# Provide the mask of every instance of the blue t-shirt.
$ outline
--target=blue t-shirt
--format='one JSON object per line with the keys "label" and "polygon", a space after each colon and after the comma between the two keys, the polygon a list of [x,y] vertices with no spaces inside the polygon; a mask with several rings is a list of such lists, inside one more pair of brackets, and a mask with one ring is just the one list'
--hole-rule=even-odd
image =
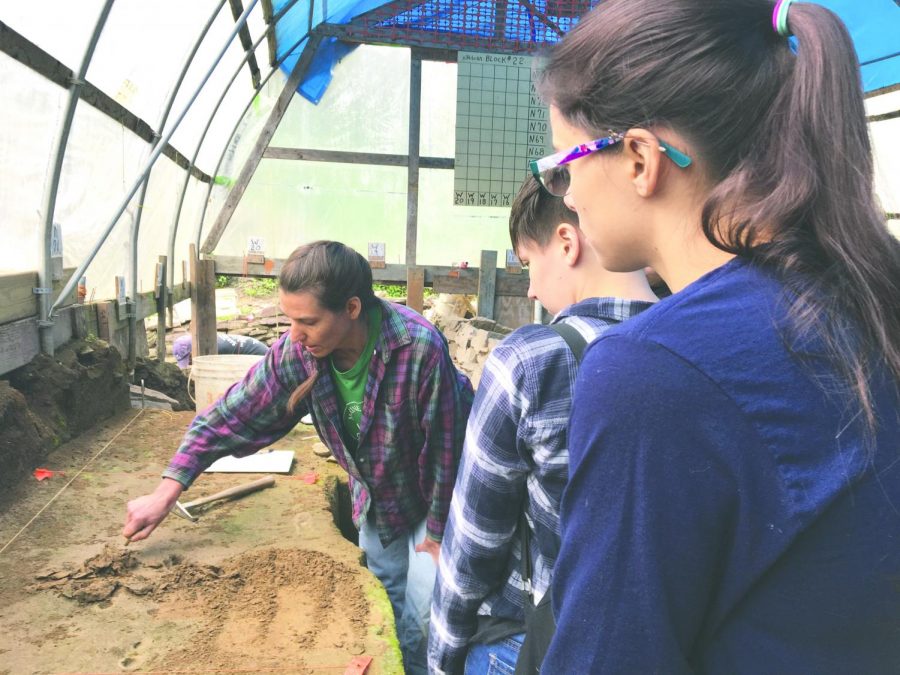
{"label": "blue t-shirt", "polygon": [[783,329],[786,319],[781,287],[767,272],[736,259],[598,339],[586,353],[578,379],[570,429],[570,475],[562,506],[562,545],[552,588],[558,627],[542,673],[895,673],[900,671],[900,411],[896,386],[883,368],[875,374],[871,389],[880,422],[873,443],[865,446],[863,421],[851,397],[837,393],[835,372],[817,354],[815,341],[805,340],[803,363],[786,349]]}

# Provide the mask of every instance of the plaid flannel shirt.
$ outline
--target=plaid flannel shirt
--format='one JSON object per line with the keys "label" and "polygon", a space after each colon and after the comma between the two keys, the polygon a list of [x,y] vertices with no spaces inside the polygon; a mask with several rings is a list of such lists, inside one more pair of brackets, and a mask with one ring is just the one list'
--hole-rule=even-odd
{"label": "plaid flannel shirt", "polygon": [[[429,672],[461,673],[469,640],[475,631],[478,614],[523,621],[523,591],[520,544],[517,527],[523,504],[533,533],[530,549],[533,563],[532,583],[536,601],[547,591],[560,545],[559,506],[568,473],[567,430],[578,368],[575,357],[563,339],[547,326],[530,325],[517,329],[495,348],[486,362],[467,427],[465,444],[442,548],[432,607],[429,643]],[[590,342],[609,328],[649,307],[651,303],[605,297],[584,300],[561,311],[552,322],[566,321]]]}
{"label": "plaid flannel shirt", "polygon": [[[253,367],[242,381],[232,386],[220,400],[196,417],[163,475],[188,486],[210,463],[225,455],[246,456],[272,444],[291,430],[308,411],[320,437],[349,475],[354,523],[360,528],[373,504],[376,528],[384,546],[426,519],[428,537],[441,542],[473,394],[470,382],[453,366],[444,336],[420,315],[400,305],[382,302],[382,325],[370,365],[360,425],[359,447],[353,454],[344,446],[337,394],[327,362],[315,359],[299,344],[292,343],[287,332],[271,348],[265,358]],[[320,374],[309,396],[290,414],[286,407],[293,390],[316,370]]]}

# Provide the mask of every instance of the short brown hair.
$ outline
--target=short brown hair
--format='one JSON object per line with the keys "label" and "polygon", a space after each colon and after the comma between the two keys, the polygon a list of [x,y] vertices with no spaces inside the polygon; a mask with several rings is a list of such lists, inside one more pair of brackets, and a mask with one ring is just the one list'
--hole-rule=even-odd
{"label": "short brown hair", "polygon": [[557,225],[563,222],[579,227],[578,215],[565,205],[563,198],[552,195],[530,174],[523,182],[511,206],[509,226],[510,239],[514,252],[526,241],[532,241],[542,247],[548,243],[553,232]]}

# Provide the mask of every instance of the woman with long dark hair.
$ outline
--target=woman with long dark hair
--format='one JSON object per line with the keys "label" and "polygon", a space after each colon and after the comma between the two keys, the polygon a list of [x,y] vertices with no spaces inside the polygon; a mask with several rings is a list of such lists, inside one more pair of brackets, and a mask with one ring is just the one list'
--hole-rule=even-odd
{"label": "woman with long dark hair", "polygon": [[338,241],[318,241],[297,248],[283,265],[279,280],[279,297],[282,311],[290,321],[290,329],[271,348],[265,358],[218,401],[195,418],[155,493],[130,501],[123,535],[132,542],[146,538],[168,513],[183,490],[212,462],[225,455],[247,456],[275,442],[294,427],[308,413],[320,437],[349,476],[354,522],[360,531],[360,546],[365,552],[368,567],[384,585],[393,607],[406,673],[425,673],[428,621],[438,553],[448,512],[473,392],[468,379],[453,366],[444,337],[418,313],[374,297],[370,265],[361,255]]}
{"label": "woman with long dark hair", "polygon": [[552,53],[539,85],[549,105],[554,143],[560,152],[533,165],[551,192],[565,195],[608,270],[623,272],[653,266],[674,294],[601,338],[584,355],[570,428],[570,477],[562,508],[562,544],[553,587],[558,628],[542,671],[550,673],[625,672],[896,672],[900,659],[900,251],[873,196],[873,166],[854,47],[840,18],[819,5],[761,0],[606,0],[581,21]]}

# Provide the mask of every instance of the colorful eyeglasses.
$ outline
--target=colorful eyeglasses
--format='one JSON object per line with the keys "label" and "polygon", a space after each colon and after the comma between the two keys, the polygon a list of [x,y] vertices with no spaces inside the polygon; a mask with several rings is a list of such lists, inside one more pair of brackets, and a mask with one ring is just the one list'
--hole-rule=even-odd
{"label": "colorful eyeglasses", "polygon": [[[569,170],[565,165],[573,161],[621,142],[625,137],[624,133],[611,132],[609,136],[588,142],[567,150],[556,153],[540,159],[530,161],[531,172],[547,191],[556,196],[563,196],[567,194],[570,184]],[[691,158],[676,149],[664,141],[657,139],[661,150],[680,168],[687,168],[692,162]]]}

